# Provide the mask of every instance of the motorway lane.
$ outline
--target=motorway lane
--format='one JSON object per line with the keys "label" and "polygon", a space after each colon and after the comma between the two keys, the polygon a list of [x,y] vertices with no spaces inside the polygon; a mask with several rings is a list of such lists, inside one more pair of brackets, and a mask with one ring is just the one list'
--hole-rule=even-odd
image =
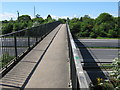
{"label": "motorway lane", "polygon": [[[9,47],[5,48],[2,48],[2,54],[5,54],[6,53],[10,55],[11,56],[15,56],[15,48],[13,47]],[[26,49],[27,51],[28,47],[20,47],[18,48],[17,49],[17,54],[19,55],[23,53],[23,51],[24,53]]]}
{"label": "motorway lane", "polygon": [[[117,57],[118,57],[118,49],[111,49],[114,47],[118,47],[118,40],[116,39],[78,39],[80,40],[75,40],[78,47],[84,47],[88,49],[88,50],[94,59],[98,62],[98,61],[103,62],[112,62],[113,59]],[[90,59],[86,54],[86,61],[89,61]],[[85,53],[86,51],[86,49],[79,48],[83,50],[80,50]],[[103,48],[105,47],[112,47],[110,48]],[[87,48],[88,47],[95,47],[93,48]],[[101,47],[102,48],[97,48],[97,47]]]}
{"label": "motorway lane", "polygon": [[[113,62],[112,61],[113,59],[117,57],[118,57],[118,49],[112,49],[113,46],[114,47],[118,47],[118,40],[115,40],[111,39],[113,40],[109,39],[111,40],[91,39],[78,39],[80,40],[75,40],[77,45],[78,45],[79,48],[78,49],[79,54],[81,58],[81,62],[92,62],[94,63],[84,63],[83,65],[84,67],[88,67],[88,68],[84,68],[84,70],[88,83],[93,82],[97,79],[96,78],[100,77],[106,79],[106,75],[108,75],[108,72],[105,71],[100,69],[98,66],[100,65],[96,63],[93,62]],[[99,68],[90,68],[91,67],[95,67],[93,66],[97,67]],[[103,48],[105,47],[111,47],[111,48]],[[93,48],[87,48],[89,47],[95,47]],[[102,48],[97,48],[97,47],[101,47]]]}
{"label": "motorway lane", "polygon": [[114,58],[118,57],[118,49],[99,49],[95,48],[97,49],[89,48],[89,50],[95,59],[96,59],[102,62],[112,62]]}
{"label": "motorway lane", "polygon": [[[12,46],[16,46],[14,45],[15,43],[14,38],[2,38],[1,42],[2,40],[2,46],[9,46],[7,47]],[[28,46],[28,38],[23,38],[25,37],[21,38],[17,38],[16,41],[17,39],[17,46]],[[36,42],[36,38],[30,38],[30,45],[32,45]]]}
{"label": "motorway lane", "polygon": [[[112,62],[114,58],[118,57],[118,50],[116,49],[96,49],[98,48],[95,49],[91,48],[87,48],[89,51],[92,57],[94,58],[95,62]],[[78,51],[78,52],[81,58],[82,63],[83,61],[87,62],[91,62],[91,58],[85,53],[87,51],[83,49],[81,49],[81,53],[79,52],[79,48]],[[85,59],[83,59],[83,55],[80,54],[82,53],[85,54]]]}
{"label": "motorway lane", "polygon": [[76,40],[75,41],[75,42],[79,42],[79,41],[81,42],[87,47],[120,47],[120,46],[118,46],[118,39],[80,39],[78,40],[80,41]]}
{"label": "motorway lane", "polygon": [[[2,38],[1,42],[2,41],[1,47],[2,53],[3,54],[7,53],[11,56],[15,56],[15,45],[14,38]],[[17,45],[17,54],[19,55],[26,51],[28,48],[28,38],[24,38],[26,37],[22,38],[24,37],[20,38],[17,38],[17,43],[16,41]],[[35,45],[36,39],[36,38],[30,38],[30,45],[31,47],[34,43]]]}

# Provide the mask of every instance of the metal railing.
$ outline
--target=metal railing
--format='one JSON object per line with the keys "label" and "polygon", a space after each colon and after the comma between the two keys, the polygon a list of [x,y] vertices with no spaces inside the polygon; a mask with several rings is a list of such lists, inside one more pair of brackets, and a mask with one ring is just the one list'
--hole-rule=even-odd
{"label": "metal railing", "polygon": [[70,68],[71,76],[72,86],[73,90],[84,90],[82,89],[87,90],[89,90],[89,86],[86,79],[82,66],[82,64],[81,64],[79,55],[77,51],[77,49],[75,45],[75,43],[71,34],[68,23],[66,25],[67,29],[68,41],[69,54],[70,64]]}
{"label": "metal railing", "polygon": [[11,33],[5,35],[1,35],[0,38],[0,42],[1,40],[2,44],[0,44],[0,49],[2,50],[2,54],[0,58],[0,66],[1,64],[0,68],[2,72],[3,69],[7,69],[11,64],[18,62],[21,58],[22,57],[29,51],[40,41],[55,28],[61,23],[58,21],[50,23],[46,24],[43,24],[39,26],[30,28],[28,29],[21,30]]}

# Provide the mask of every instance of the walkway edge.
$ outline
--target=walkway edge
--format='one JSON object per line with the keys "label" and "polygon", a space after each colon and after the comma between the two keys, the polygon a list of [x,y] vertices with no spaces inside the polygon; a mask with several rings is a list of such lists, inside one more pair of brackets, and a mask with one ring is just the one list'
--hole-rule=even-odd
{"label": "walkway edge", "polygon": [[62,25],[61,25],[57,32],[56,32],[54,36],[45,50],[37,63],[31,72],[22,86],[22,88],[23,90],[29,81],[32,75],[39,64],[44,55],[53,41],[59,30],[61,29]]}
{"label": "walkway edge", "polygon": [[[68,37],[69,41],[68,39],[70,46],[69,47],[71,51],[70,54],[71,54],[72,51],[72,57],[71,56],[70,57],[71,61],[72,60],[73,60],[72,63],[73,64],[74,62],[75,66],[75,70],[73,70],[74,72],[72,73],[76,75],[75,78],[76,78],[75,83],[71,84],[75,86],[71,86],[74,88],[80,88],[82,90],[89,90],[89,86],[86,79],[82,66],[81,62],[79,61],[81,61],[77,51],[77,49],[75,45],[75,43],[71,34],[70,31],[68,24],[66,25],[67,27]],[[78,86],[77,84],[77,79],[79,84]],[[72,68],[74,68],[73,66]],[[72,59],[71,58],[74,58]]]}

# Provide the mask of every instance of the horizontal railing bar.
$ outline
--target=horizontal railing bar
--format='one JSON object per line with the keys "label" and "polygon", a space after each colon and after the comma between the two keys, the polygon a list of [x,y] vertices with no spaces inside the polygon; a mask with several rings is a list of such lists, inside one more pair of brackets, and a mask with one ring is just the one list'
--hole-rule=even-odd
{"label": "horizontal railing bar", "polygon": [[3,51],[1,56],[0,58],[2,58],[2,65],[4,65],[0,68],[2,71],[1,70],[0,74],[2,77],[11,69],[31,50],[44,38],[53,30],[60,24],[62,23],[58,21],[55,21],[55,22],[44,24],[42,24],[38,26],[29,28],[30,29],[25,29],[21,30],[6,34],[2,35],[0,35],[1,44],[0,47],[2,51]]}
{"label": "horizontal railing bar", "polygon": [[[18,33],[24,31],[35,28],[39,27],[43,25],[44,25],[46,24],[41,24],[41,25],[29,28],[16,31],[6,34],[2,35],[0,35],[0,38],[3,37],[7,36]],[[49,22],[48,24],[50,24]]]}
{"label": "horizontal railing bar", "polygon": [[[75,67],[72,67],[73,65],[70,67],[74,68],[74,71],[76,71],[76,75],[77,79],[76,77],[77,80],[75,81],[78,81],[77,87],[75,86],[77,85],[73,86],[73,88],[76,87],[74,88],[79,88],[81,90],[89,90],[89,86],[86,79],[83,69],[82,65],[80,61],[81,61],[79,55],[77,51],[77,49],[75,45],[75,43],[73,39],[72,35],[70,31],[68,23],[67,22],[67,26],[68,38],[69,43],[67,44],[71,44],[68,46],[72,49],[68,51],[71,53],[72,53],[72,57],[69,58],[72,60],[74,60]],[[71,59],[72,58],[74,59]]]}
{"label": "horizontal railing bar", "polygon": [[80,62],[83,63],[113,63],[111,62]]}

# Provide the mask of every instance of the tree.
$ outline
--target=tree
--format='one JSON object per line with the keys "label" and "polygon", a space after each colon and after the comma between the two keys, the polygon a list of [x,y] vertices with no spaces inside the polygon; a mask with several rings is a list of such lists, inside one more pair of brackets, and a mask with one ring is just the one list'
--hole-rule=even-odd
{"label": "tree", "polygon": [[18,23],[14,23],[13,30],[16,31],[20,30],[20,28],[18,27],[20,27]]}
{"label": "tree", "polygon": [[71,33],[75,35],[76,34],[80,32],[80,27],[81,29],[80,22],[75,22],[77,23],[71,23],[70,25]]}
{"label": "tree", "polygon": [[7,22],[9,21],[6,20],[2,21],[2,23],[9,23]]}
{"label": "tree", "polygon": [[44,24],[46,23],[50,23],[56,21],[54,18],[53,20],[50,14],[49,16],[48,14],[47,19],[45,19]]}
{"label": "tree", "polygon": [[40,18],[40,15],[38,14],[37,13],[36,18]]}
{"label": "tree", "polygon": [[50,14],[47,16],[47,20],[52,20],[52,18]]}
{"label": "tree", "polygon": [[85,18],[90,18],[90,16],[88,15],[84,15]]}
{"label": "tree", "polygon": [[114,20],[113,16],[108,13],[101,13],[96,19],[96,24],[100,25],[102,23],[106,23],[104,22],[110,23],[108,22],[113,22]]}
{"label": "tree", "polygon": [[66,19],[62,19],[60,18],[57,20],[64,24],[65,22],[66,24]]}
{"label": "tree", "polygon": [[7,23],[9,24],[5,24],[3,28],[2,26],[2,34],[4,34],[11,33],[13,30],[13,24],[11,23]]}
{"label": "tree", "polygon": [[93,32],[91,32],[90,35],[91,38],[96,38],[98,36]]}
{"label": "tree", "polygon": [[18,16],[18,20],[22,22],[27,22],[32,19],[31,18],[29,15],[23,15],[19,17]]}
{"label": "tree", "polygon": [[108,37],[113,38],[117,37],[117,32],[116,32],[113,30],[109,30],[108,34],[107,35]]}

